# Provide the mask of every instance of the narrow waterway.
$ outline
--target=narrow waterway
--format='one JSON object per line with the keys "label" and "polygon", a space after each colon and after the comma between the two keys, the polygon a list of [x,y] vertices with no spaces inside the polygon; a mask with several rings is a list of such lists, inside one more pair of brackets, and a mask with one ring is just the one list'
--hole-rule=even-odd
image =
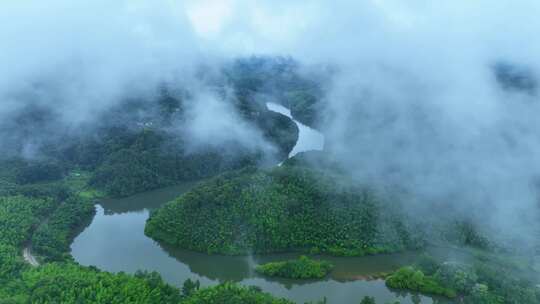
{"label": "narrow waterway", "polygon": [[158,271],[168,283],[179,286],[188,278],[199,280],[204,287],[227,281],[234,281],[246,285],[254,285],[276,296],[288,298],[298,303],[317,300],[326,297],[329,303],[358,303],[363,296],[372,296],[382,303],[397,299],[403,304],[420,303],[434,303],[431,298],[392,291],[387,288],[382,280],[372,279],[373,275],[394,270],[400,266],[411,263],[415,257],[415,253],[352,258],[323,257],[335,264],[335,268],[327,279],[320,281],[303,281],[280,279],[268,279],[253,272],[254,266],[260,263],[295,258],[298,254],[285,254],[258,256],[243,256],[237,257],[203,254],[189,251],[170,248],[161,245],[144,235],[144,226],[151,210],[176,197],[194,185],[192,183],[149,192],[122,199],[107,199],[96,205],[97,213],[91,224],[72,243],[72,254],[76,261],[83,265],[92,265],[106,271],[115,272],[122,271],[132,273],[138,270]]}
{"label": "narrow waterway", "polygon": [[299,122],[293,118],[289,109],[281,105],[274,103],[269,102],[265,104],[269,110],[275,112],[282,114],[292,119],[299,128],[299,134],[298,139],[296,144],[292,150],[289,154],[289,158],[292,157],[298,153],[301,152],[313,150],[323,150],[324,146],[324,136],[319,132]]}
{"label": "narrow waterway", "polygon": [[[326,297],[329,304],[359,303],[363,296],[374,296],[380,304],[398,299],[402,304],[433,303],[445,303],[429,297],[394,291],[387,288],[383,280],[372,278],[378,273],[392,271],[413,261],[416,253],[350,258],[324,257],[336,266],[328,278],[319,281],[305,280],[270,279],[256,274],[253,270],[257,264],[287,259],[296,258],[298,254],[288,254],[233,257],[229,256],[209,255],[163,246],[144,235],[144,226],[151,210],[173,199],[193,187],[194,182],[181,185],[152,191],[121,199],[105,199],[96,206],[97,212],[91,224],[71,243],[72,254],[76,261],[83,265],[93,265],[105,271],[134,273],[138,270],[158,271],[168,283],[179,286],[187,279],[195,279],[200,281],[202,286],[210,286],[226,281],[234,281],[246,285],[254,285],[275,296],[287,298],[298,303],[320,300]],[[299,128],[299,139],[289,158],[300,152],[312,150],[322,150],[324,145],[324,135],[294,120]],[[292,117],[288,109],[278,104],[268,103],[267,107],[271,110]]]}

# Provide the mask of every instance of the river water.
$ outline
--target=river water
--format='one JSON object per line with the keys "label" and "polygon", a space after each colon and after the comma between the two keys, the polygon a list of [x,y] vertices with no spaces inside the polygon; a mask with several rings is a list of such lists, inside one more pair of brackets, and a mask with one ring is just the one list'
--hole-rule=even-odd
{"label": "river water", "polygon": [[[269,279],[256,274],[253,270],[257,264],[274,261],[296,258],[299,254],[282,254],[258,256],[242,256],[238,257],[209,255],[163,246],[144,235],[144,227],[150,211],[173,199],[193,187],[195,183],[188,183],[181,185],[152,191],[121,199],[104,199],[96,205],[97,212],[91,224],[75,238],[71,246],[73,258],[79,263],[88,266],[92,265],[106,271],[133,273],[138,270],[157,271],[168,283],[179,286],[188,278],[199,280],[202,286],[210,286],[226,281],[234,281],[246,285],[254,285],[275,296],[287,298],[298,303],[320,300],[325,296],[330,304],[359,303],[363,296],[376,297],[377,303],[398,300],[403,304],[430,303],[444,303],[438,300],[428,297],[393,291],[387,288],[383,280],[371,278],[377,273],[392,271],[403,265],[410,264],[415,258],[415,253],[348,258],[324,257],[336,266],[327,279],[317,281],[307,280]],[[308,150],[322,150],[324,143],[324,137],[316,131],[295,121],[300,130],[298,143],[289,156]],[[290,111],[280,105],[268,103],[268,109],[290,116]]]}
{"label": "river water", "polygon": [[319,132],[299,122],[293,118],[289,109],[281,105],[274,103],[269,102],[265,104],[269,110],[275,112],[282,114],[292,119],[299,128],[299,134],[297,142],[295,146],[289,154],[289,158],[292,157],[298,153],[301,152],[313,150],[323,150],[324,146],[324,136]]}
{"label": "river water", "polygon": [[93,265],[103,270],[114,272],[122,271],[132,273],[140,269],[159,272],[166,281],[179,287],[187,278],[199,280],[203,286],[214,285],[224,281],[234,281],[246,285],[255,285],[276,296],[287,298],[299,303],[321,299],[326,296],[329,303],[358,303],[363,296],[373,296],[381,303],[397,299],[404,303],[434,303],[431,298],[422,296],[416,298],[421,302],[414,302],[410,294],[396,292],[388,289],[382,280],[370,279],[373,274],[391,271],[414,260],[415,253],[351,258],[323,257],[335,264],[335,268],[327,279],[320,281],[304,281],[281,279],[268,279],[253,272],[253,267],[260,263],[295,258],[299,254],[282,254],[259,256],[244,256],[236,257],[204,254],[171,248],[161,245],[144,235],[144,226],[151,210],[176,197],[193,186],[192,183],[148,192],[121,199],[106,199],[96,205],[97,213],[92,222],[71,244],[72,254],[76,261],[83,265]]}

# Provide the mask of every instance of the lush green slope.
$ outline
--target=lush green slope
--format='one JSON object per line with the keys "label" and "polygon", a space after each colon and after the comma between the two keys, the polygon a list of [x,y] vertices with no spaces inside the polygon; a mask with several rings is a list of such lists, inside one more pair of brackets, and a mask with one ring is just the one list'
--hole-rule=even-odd
{"label": "lush green slope", "polygon": [[[202,289],[191,295],[182,295],[179,289],[164,283],[157,273],[139,273],[134,276],[121,273],[115,274],[100,271],[91,267],[83,267],[70,262],[69,245],[76,230],[90,218],[94,211],[92,198],[97,194],[87,184],[89,174],[82,172],[73,172],[65,178],[52,182],[42,182],[49,179],[37,176],[28,178],[42,181],[38,183],[17,184],[15,176],[21,163],[3,167],[0,186],[0,303],[126,303],[224,303],[222,299],[227,299],[233,303],[290,303],[283,300],[278,300],[255,289],[251,289],[229,284],[206,290]],[[34,254],[38,253],[42,266],[32,267],[24,261],[22,256],[23,246],[31,240]],[[59,263],[47,263],[50,261],[62,261]]]}
{"label": "lush green slope", "polygon": [[470,304],[529,304],[540,303],[540,289],[537,285],[538,273],[534,273],[529,266],[521,266],[511,259],[504,258],[500,255],[473,250],[474,254],[462,259],[458,262],[454,261],[441,262],[428,256],[421,258],[414,266],[404,267],[387,277],[386,284],[391,288],[412,290],[427,294],[435,294],[450,297],[458,296],[463,299],[463,303]]}
{"label": "lush green slope", "polygon": [[75,236],[74,232],[89,222],[95,212],[93,201],[74,196],[61,203],[59,207],[50,215],[47,220],[36,229],[31,239],[33,251],[48,261],[61,261],[71,258],[70,251],[70,246],[72,241]]}
{"label": "lush green slope", "polygon": [[89,268],[67,263],[68,264],[48,264],[22,272],[19,279],[14,281],[11,287],[5,291],[8,296],[16,299],[20,299],[20,303],[142,303],[179,303],[180,297],[178,290],[164,283],[158,275],[152,274],[142,274],[135,277],[124,274],[113,274]]}
{"label": "lush green slope", "polygon": [[397,289],[407,289],[418,292],[421,292],[425,294],[430,294],[444,296],[451,298],[456,298],[456,291],[450,288],[446,288],[439,283],[435,278],[425,275],[421,270],[417,270],[412,267],[403,267],[391,275],[386,280],[386,284],[390,287]]}
{"label": "lush green slope", "polygon": [[[18,277],[21,272],[29,267],[24,261],[21,255],[21,251],[19,248],[2,243],[0,246],[0,286],[8,286],[12,280]],[[1,294],[2,287],[0,287],[0,296]],[[0,299],[2,299],[1,295]]]}
{"label": "lush green slope", "polygon": [[49,199],[43,199],[29,198],[21,196],[8,196],[6,197],[0,197],[0,244],[9,245],[18,247],[22,245],[25,241],[30,239],[34,227],[37,227],[46,216],[54,207],[54,202]]}
{"label": "lush green slope", "polygon": [[83,267],[70,263],[53,263],[34,268],[25,265],[20,258],[0,245],[0,261],[2,262],[0,270],[0,303],[20,304],[27,303],[43,304],[48,303],[76,304],[80,303],[113,304],[126,304],[141,303],[154,304],[158,303],[191,304],[199,303],[204,304],[246,303],[255,304],[292,304],[292,302],[275,298],[255,288],[242,287],[229,283],[210,288],[198,289],[182,294],[179,289],[163,282],[159,274],[139,272],[133,276],[124,273],[114,274],[100,271],[91,267]]}
{"label": "lush green slope", "polygon": [[[0,225],[2,229],[0,233],[0,243],[20,247],[26,242],[31,242],[34,253],[43,259],[59,261],[69,259],[70,244],[76,230],[90,221],[95,211],[93,198],[100,194],[88,187],[87,183],[89,176],[87,172],[73,172],[64,178],[58,181],[19,185],[5,180],[3,186],[0,182]],[[8,187],[2,187],[7,183]]]}
{"label": "lush green slope", "polygon": [[300,256],[298,259],[278,262],[272,262],[257,266],[256,271],[262,274],[274,277],[278,277],[296,279],[317,279],[324,278],[333,269],[333,265],[327,261],[310,259],[308,256]]}
{"label": "lush green slope", "polygon": [[[150,304],[161,303],[249,303],[258,304],[291,303],[284,300],[276,299],[255,289],[228,284],[208,289],[202,289],[189,294],[182,294],[178,288],[165,284],[157,273],[138,273],[133,276],[124,273],[114,274],[100,271],[92,267],[83,267],[72,262],[69,253],[69,245],[75,230],[91,216],[94,210],[91,198],[94,194],[86,185],[87,175],[75,172],[71,177],[55,183],[21,186],[15,185],[7,189],[0,189],[13,195],[0,197],[0,304],[53,303],[97,303],[101,304],[108,303],[146,303]],[[30,238],[33,243],[33,248],[40,256],[43,265],[33,268],[22,259],[22,247]],[[40,191],[44,187],[50,189],[61,186],[67,189],[67,198],[62,201],[57,200],[60,196],[47,196],[58,191]],[[39,189],[31,192],[33,197],[22,196],[29,189]],[[46,263],[52,260],[62,261],[59,263]]]}
{"label": "lush green slope", "polygon": [[[188,180],[195,180],[212,176],[227,171],[251,165],[257,165],[264,160],[266,151],[249,149],[238,145],[234,147],[221,147],[217,148],[209,145],[200,151],[192,152],[187,151],[186,144],[175,135],[152,128],[147,128],[137,132],[113,129],[106,132],[113,132],[108,135],[109,141],[96,143],[95,154],[102,155],[103,160],[96,165],[96,169],[92,181],[92,185],[113,196],[127,196],[138,192],[142,192]],[[298,130],[295,124],[285,116],[256,107],[250,107],[249,115],[254,115],[245,119],[253,122],[254,128],[258,127],[267,141],[275,146],[275,159],[284,159],[292,149],[298,137]]]}
{"label": "lush green slope", "polygon": [[321,109],[325,108],[322,103],[324,92],[322,84],[325,81],[321,78],[329,76],[319,73],[309,74],[301,71],[300,65],[294,59],[283,57],[276,57],[255,56],[247,58],[241,58],[235,61],[225,69],[225,74],[236,90],[242,96],[248,96],[258,94],[264,94],[274,97],[271,99],[289,108],[294,118],[299,121],[309,126],[315,127],[320,124],[321,117]]}
{"label": "lush green slope", "polygon": [[[23,185],[62,179],[69,172],[75,169],[83,169],[93,173],[92,185],[110,196],[125,196],[170,185],[187,180],[196,180],[250,165],[265,165],[271,160],[276,164],[284,160],[298,139],[298,128],[288,117],[269,111],[260,97],[265,94],[263,82],[253,87],[251,81],[242,81],[244,69],[240,68],[226,69],[208,85],[215,89],[216,96],[231,106],[248,126],[261,135],[265,145],[246,147],[238,143],[245,142],[244,138],[233,139],[225,145],[207,142],[193,149],[190,135],[185,130],[190,118],[189,106],[196,102],[189,92],[190,88],[164,87],[151,96],[127,98],[116,103],[97,117],[89,130],[73,133],[62,133],[57,125],[59,118],[53,109],[37,106],[28,106],[15,113],[3,126],[10,136],[5,141],[8,153],[0,156],[0,164],[10,170],[0,169],[0,181],[8,180],[13,184]],[[30,160],[21,158],[26,143],[38,139],[40,143],[32,152],[36,159]],[[289,86],[289,82],[303,82],[296,74],[294,80],[284,77],[271,77],[280,87]],[[256,74],[263,73],[265,67],[256,65],[249,69]],[[230,86],[235,88],[234,93],[225,94]],[[274,66],[280,64],[268,60]],[[234,62],[233,66],[243,66]]]}
{"label": "lush green slope", "polygon": [[293,302],[283,299],[278,299],[273,297],[269,294],[262,292],[256,288],[242,287],[235,284],[225,283],[214,287],[198,290],[191,296],[181,303],[190,304],[265,304],[293,304]]}
{"label": "lush green slope", "polygon": [[[181,127],[188,94],[172,95],[165,91],[153,100],[124,100],[97,120],[98,124],[86,132],[59,135],[55,109],[37,106],[25,107],[9,121],[3,123],[5,142],[14,157],[0,161],[0,303],[269,303],[291,303],[260,292],[256,289],[229,284],[184,293],[164,283],[157,274],[112,274],[70,262],[69,244],[78,226],[91,218],[93,211],[92,200],[97,188],[113,196],[123,196],[172,184],[179,181],[205,178],[227,171],[258,164],[264,158],[261,152],[236,147],[224,149],[208,146],[195,153],[173,127]],[[314,164],[338,175],[339,169],[321,153],[306,153],[285,162],[282,168],[265,171],[250,169],[223,175],[206,183],[155,213],[149,221],[146,232],[156,239],[181,247],[205,252],[232,254],[300,250],[345,255],[360,255],[414,248],[424,244],[398,213],[397,205],[381,201],[365,190],[351,185],[341,177],[308,169]],[[308,125],[317,126],[323,93],[316,80],[302,77],[295,61],[285,58],[254,58],[232,62],[217,82],[221,88],[235,88],[230,101],[243,119],[263,134],[264,139],[276,147],[278,159],[283,160],[296,142],[298,130],[290,119],[265,109],[264,101],[273,100],[290,108],[294,117]],[[400,270],[388,278],[388,284],[394,287],[450,295],[448,291],[456,291],[466,304],[534,304],[540,302],[540,291],[535,278],[523,276],[527,271],[483,256],[481,262],[470,265],[428,263]],[[443,223],[433,214],[434,225],[422,230],[436,229],[430,240],[443,240],[456,244],[492,249],[492,244],[469,222]],[[506,89],[530,91],[530,82],[504,70],[498,78]],[[42,266],[35,268],[27,264],[20,255],[27,241],[31,241]],[[282,276],[303,276],[306,267],[293,263],[277,264]],[[31,159],[20,159],[21,154],[34,139],[40,139]],[[88,170],[80,179],[74,178],[78,169]],[[90,177],[93,188],[86,185]],[[371,298],[361,303],[373,303]]]}
{"label": "lush green slope", "polygon": [[405,225],[388,210],[383,210],[383,203],[366,191],[350,185],[337,177],[306,168],[288,167],[280,167],[267,171],[259,171],[252,169],[226,174],[204,183],[153,213],[147,223],[146,233],[155,239],[175,246],[210,253],[241,254],[249,252],[263,253],[296,250],[308,250],[312,252],[323,252],[339,255],[360,255],[396,251],[421,245],[410,234]]}

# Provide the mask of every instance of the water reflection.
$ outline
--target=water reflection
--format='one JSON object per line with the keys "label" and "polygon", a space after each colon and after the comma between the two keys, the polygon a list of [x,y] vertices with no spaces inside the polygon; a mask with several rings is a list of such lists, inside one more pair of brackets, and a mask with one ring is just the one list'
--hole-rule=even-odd
{"label": "water reflection", "polygon": [[187,278],[199,280],[203,286],[214,285],[224,281],[234,281],[247,285],[254,285],[277,296],[288,298],[298,303],[319,300],[326,296],[328,303],[358,303],[363,296],[372,296],[382,303],[398,299],[404,304],[417,303],[436,303],[430,297],[416,296],[391,290],[385,286],[384,281],[372,278],[373,274],[391,271],[402,265],[410,263],[415,258],[415,253],[353,258],[324,257],[335,265],[335,269],[326,280],[314,281],[306,281],[275,279],[269,279],[258,275],[253,270],[257,264],[287,259],[296,258],[298,254],[282,254],[259,256],[229,256],[209,255],[183,250],[159,244],[144,235],[144,226],[151,210],[173,199],[194,185],[191,183],[146,193],[123,199],[105,200],[96,205],[97,212],[92,222],[72,243],[72,255],[81,265],[93,265],[106,271],[117,272],[121,271],[132,273],[139,269],[159,272],[167,282],[178,286]]}
{"label": "water reflection", "polygon": [[173,200],[183,193],[194,187],[199,182],[185,182],[185,183],[178,185],[163,188],[142,193],[126,198],[113,199],[109,198],[100,200],[100,205],[104,210],[104,215],[110,215],[141,211],[154,209],[159,207],[165,203]]}

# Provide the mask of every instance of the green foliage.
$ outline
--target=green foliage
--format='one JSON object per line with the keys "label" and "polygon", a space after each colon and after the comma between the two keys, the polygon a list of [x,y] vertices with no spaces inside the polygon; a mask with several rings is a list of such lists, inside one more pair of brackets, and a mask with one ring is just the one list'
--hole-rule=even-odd
{"label": "green foliage", "polygon": [[465,303],[470,304],[502,304],[504,303],[502,298],[489,292],[488,286],[481,284],[477,284],[472,288],[470,296],[465,298]]}
{"label": "green foliage", "polygon": [[[277,100],[284,100],[300,120],[304,111],[299,109],[311,107],[322,94],[318,84],[298,72],[298,64],[289,58],[240,58],[223,67],[221,73],[209,75],[202,68],[200,76],[212,80],[210,85],[216,89],[216,95],[226,96],[227,88],[233,87],[235,93],[229,98],[224,98],[257,133],[275,149],[249,148],[240,148],[237,141],[217,146],[211,142],[195,150],[190,143],[191,139],[182,128],[189,120],[189,113],[185,112],[185,102],[193,98],[187,88],[160,86],[153,96],[125,98],[98,116],[91,132],[82,132],[78,134],[62,134],[55,125],[58,117],[51,108],[32,104],[22,109],[6,122],[5,133],[10,133],[9,155],[2,157],[0,163],[0,183],[9,186],[60,180],[69,170],[82,169],[93,172],[92,185],[110,196],[125,196],[185,181],[209,177],[227,171],[274,160],[278,162],[286,159],[298,137],[298,128],[289,118],[268,110],[261,100],[260,95],[273,93]],[[27,140],[35,138],[42,139],[33,152],[39,157],[36,161],[23,160],[19,156]],[[45,131],[50,131],[52,136],[44,138]],[[0,195],[6,195],[1,184]],[[3,162],[5,157],[11,158]]]}
{"label": "green foliage", "polygon": [[23,162],[23,164],[17,168],[15,175],[15,181],[20,184],[24,184],[55,180],[62,178],[65,170],[61,165],[53,161],[49,162],[43,161],[33,161],[31,162]]}
{"label": "green foliage", "polygon": [[41,224],[34,233],[32,239],[32,246],[34,251],[44,257],[48,261],[61,261],[70,258],[70,245],[74,235],[74,230],[82,226],[91,219],[95,212],[94,206],[92,201],[79,198],[80,197],[71,197],[61,204],[49,217],[46,222]]}
{"label": "green foliage", "polygon": [[366,296],[367,297],[364,297],[360,303],[361,304],[376,304],[375,298]]}
{"label": "green foliage", "polygon": [[0,158],[0,180],[8,181],[12,183],[15,183],[20,185],[57,180],[62,178],[66,169],[57,161],[53,159],[49,159],[33,160],[31,161],[19,158],[4,159]]}
{"label": "green foliage", "polygon": [[[63,178],[59,180],[35,183],[21,185],[7,180],[10,178],[4,177],[5,179],[0,178],[0,196],[14,196],[19,195],[36,198],[47,198],[58,202],[66,199],[72,194],[86,190],[90,190],[88,188],[87,182],[89,178],[89,173],[82,171],[74,171]],[[16,164],[20,164],[22,162],[15,159],[13,161],[12,167],[17,168]],[[0,176],[2,172],[6,173],[5,168],[0,168]]]}
{"label": "green foliage", "polygon": [[318,260],[313,260],[306,256],[300,256],[299,259],[280,262],[273,262],[257,266],[256,271],[267,276],[297,279],[319,279],[325,277],[332,270],[333,266],[332,264],[326,261]]}
{"label": "green foliage", "polygon": [[289,91],[284,94],[284,101],[286,105],[290,107],[291,113],[297,120],[309,126],[316,126],[320,120],[319,116],[321,105],[319,101],[321,97],[316,95],[321,93],[311,86],[311,88],[307,88]]}
{"label": "green foliage", "polygon": [[[75,229],[79,228],[84,223],[89,221],[94,213],[93,196],[83,197],[77,194],[90,191],[87,185],[88,174],[84,172],[74,172],[62,180],[53,182],[36,184],[18,185],[9,191],[16,196],[0,196],[0,227],[5,227],[0,233],[0,241],[5,244],[20,247],[24,241],[31,241],[33,250],[46,260],[62,260],[70,258],[69,248]],[[18,238],[11,241],[6,238]]]}
{"label": "green foliage", "polygon": [[324,151],[308,151],[304,152],[301,152],[283,162],[282,166],[301,167],[313,168],[340,175],[345,175],[345,172],[339,163],[332,159],[330,157],[328,153]]}
{"label": "green foliage", "polygon": [[9,181],[6,179],[4,179],[0,178],[0,196],[5,196],[14,195],[16,192],[18,186],[16,183]]}
{"label": "green foliage", "polygon": [[[25,268],[19,276],[11,278],[9,282],[0,286],[0,303],[64,303],[68,304],[83,303],[102,303],[121,304],[144,303],[153,304],[157,303],[192,304],[200,303],[205,304],[241,304],[293,304],[292,302],[282,299],[277,299],[255,287],[244,287],[231,283],[226,283],[210,288],[200,289],[198,282],[186,281],[182,296],[177,288],[167,285],[156,272],[137,272],[134,276],[123,273],[114,274],[100,271],[92,267],[83,267],[70,263],[51,263],[35,268]],[[0,246],[0,254],[3,250]]]}
{"label": "green foliage", "polygon": [[451,243],[461,246],[468,246],[483,249],[490,249],[495,245],[490,242],[486,236],[482,235],[475,223],[469,220],[457,220],[452,222],[446,227],[442,228],[442,237]]}
{"label": "green foliage", "polygon": [[460,293],[465,294],[470,293],[478,278],[473,268],[467,265],[459,263],[443,263],[439,267],[434,276],[439,282],[445,282],[445,284]]}
{"label": "green foliage", "polygon": [[434,258],[433,257],[426,254],[422,254],[417,260],[415,264],[416,268],[417,268],[427,275],[434,275],[437,271],[439,268],[440,263]]}
{"label": "green foliage", "polygon": [[184,281],[181,291],[182,291],[182,296],[187,297],[189,297],[193,295],[196,291],[200,289],[200,283],[198,280],[194,281],[190,280],[192,279],[188,279]]}
{"label": "green foliage", "polygon": [[473,266],[475,272],[478,278],[478,283],[488,286],[488,291],[498,299],[502,299],[503,303],[516,304],[529,304],[540,303],[540,289],[536,286],[537,282],[535,277],[531,277],[523,276],[523,273],[517,272],[514,265],[499,259],[488,259],[481,261],[476,261]]}
{"label": "green foliage", "polygon": [[91,183],[96,187],[100,188],[108,194],[114,196],[127,196],[138,192],[142,192],[171,184],[172,180],[165,177],[167,172],[158,173],[161,162],[158,155],[152,151],[145,151],[141,152],[129,149],[123,149],[110,155],[105,163],[96,170]]}
{"label": "green foliage", "polygon": [[299,130],[296,124],[289,118],[281,114],[269,111],[265,111],[259,114],[255,122],[262,131],[265,138],[274,144],[278,151],[276,156],[280,159],[286,159],[289,153],[295,145],[298,139]]}
{"label": "green foliage", "polygon": [[293,302],[283,299],[277,299],[266,293],[261,292],[259,289],[250,287],[242,287],[232,283],[224,283],[213,287],[207,288],[196,291],[193,295],[185,300],[182,304],[293,304]]}
{"label": "green foliage", "polygon": [[[198,151],[186,151],[185,143],[170,134],[149,128],[129,136],[129,140],[124,141],[120,135],[111,138],[103,152],[103,160],[98,164],[91,181],[91,185],[102,190],[111,196],[122,197],[174,184],[181,181],[196,180],[212,176],[226,171],[257,164],[263,157],[263,151],[244,148],[239,146],[223,147],[216,148],[211,146],[203,147]],[[262,130],[263,136],[276,146],[279,159],[283,159],[292,149],[297,139],[298,130],[293,122],[284,116],[267,111],[257,115],[256,125]]]}
{"label": "green foliage", "polygon": [[[536,285],[535,275],[528,277],[527,272],[517,271],[514,264],[502,258],[498,255],[486,254],[480,259],[471,256],[468,264],[452,262],[438,263],[434,265],[432,258],[424,258],[425,261],[416,265],[428,264],[431,270],[432,276],[423,275],[420,270],[410,267],[406,267],[399,270],[387,279],[387,285],[394,288],[408,289],[425,293],[442,294],[438,291],[451,290],[459,293],[467,304],[500,304],[504,303],[517,304],[532,304],[540,302],[540,290]],[[433,281],[441,287],[437,292],[428,291],[424,287],[422,276]]]}
{"label": "green foliage", "polygon": [[27,184],[18,186],[12,190],[11,194],[22,195],[27,197],[40,198],[48,198],[57,202],[65,200],[71,194],[71,190],[65,185],[60,181],[57,182],[49,183]]}
{"label": "green foliage", "polygon": [[17,278],[19,274],[22,270],[26,269],[26,265],[22,258],[20,254],[20,250],[16,247],[2,244],[0,244],[0,286],[6,286],[10,280]]}
{"label": "green foliage", "polygon": [[455,290],[442,285],[434,278],[430,276],[426,276],[421,270],[417,270],[412,267],[402,267],[386,279],[386,283],[389,287],[397,289],[405,289],[423,293],[444,296],[450,298],[455,298],[457,294]]}
{"label": "green foliage", "polygon": [[299,72],[299,66],[297,62],[290,58],[282,57],[272,57],[255,56],[247,58],[242,58],[237,60],[229,67],[225,71],[228,79],[232,84],[240,97],[247,98],[257,93],[268,94],[274,96],[276,101],[291,109],[291,114],[299,121],[309,126],[316,126],[320,121],[320,109],[323,108],[321,101],[323,94],[322,87],[317,79],[308,76]]}
{"label": "green foliage", "polygon": [[[189,151],[186,143],[166,131],[173,121],[182,121],[183,100],[190,95],[174,96],[165,89],[154,105],[146,100],[130,100],[122,103],[101,119],[104,123],[88,136],[68,137],[46,143],[38,152],[39,160],[8,159],[0,162],[0,303],[231,303],[292,303],[285,300],[275,299],[255,288],[242,287],[229,283],[206,289],[199,289],[199,283],[187,280],[181,291],[164,283],[157,273],[138,272],[133,276],[122,273],[113,274],[69,263],[69,245],[76,229],[92,216],[93,210],[91,199],[100,194],[94,187],[114,196],[124,196],[184,181],[209,177],[230,170],[258,164],[263,158],[262,151],[207,146],[197,151]],[[374,199],[373,195],[357,187],[343,185],[340,177],[307,169],[313,163],[336,174],[340,170],[321,153],[306,153],[285,162],[282,167],[266,172],[247,169],[239,173],[228,173],[202,185],[153,214],[145,231],[156,239],[178,246],[205,252],[235,254],[250,252],[260,253],[297,250],[338,255],[364,255],[420,247],[423,243],[394,212],[396,207]],[[317,126],[322,90],[316,81],[301,77],[293,60],[286,58],[250,58],[238,61],[224,71],[223,82],[234,87],[236,96],[231,99],[241,116],[261,132],[266,140],[276,146],[278,159],[284,159],[296,141],[298,130],[290,119],[267,110],[257,96],[269,92],[281,103],[289,108],[296,119],[310,126]],[[387,278],[389,286],[451,296],[458,292],[466,304],[540,304],[540,291],[534,278],[519,273],[513,265],[489,258],[466,265],[441,264],[427,258],[417,263],[416,268],[403,268]],[[442,229],[443,237],[451,243],[489,249],[494,247],[473,222],[459,220]],[[325,266],[306,258],[260,266],[282,276],[310,277],[322,275]],[[13,137],[25,140],[42,132],[52,117],[41,109],[24,109],[22,119],[14,129],[23,128]],[[29,240],[45,261],[63,261],[33,268],[26,264],[21,255],[23,245]],[[360,303],[373,304],[375,299],[367,297]],[[94,188],[87,186],[89,178]]]}
{"label": "green foliage", "polygon": [[[0,197],[0,304],[51,303],[185,303],[264,303],[291,303],[284,300],[277,300],[255,288],[246,288],[230,284],[208,290],[199,290],[199,282],[185,282],[182,296],[178,289],[164,283],[158,273],[138,272],[133,276],[122,273],[114,274],[100,271],[92,267],[81,267],[70,262],[54,263],[45,263],[38,267],[30,267],[21,256],[23,243],[32,237],[33,249],[44,257],[45,261],[58,260],[65,261],[69,256],[69,244],[75,230],[90,217],[94,210],[91,199],[95,193],[86,186],[87,175],[80,172],[73,172],[70,177],[62,181],[46,184],[50,187],[61,187],[67,189],[67,198],[61,202],[48,198],[48,191],[35,191],[32,198],[20,195],[4,196]],[[14,194],[20,193],[22,186],[16,185],[9,191]],[[29,184],[24,188],[32,188],[37,185]],[[36,189],[48,189],[44,186]]]}
{"label": "green foliage", "polygon": [[0,197],[0,244],[10,245],[17,247],[22,246],[23,242],[29,239],[33,228],[37,226],[54,207],[54,203],[49,199],[43,199],[29,198],[21,196],[10,196],[6,197]]}
{"label": "green foliage", "polygon": [[373,254],[400,250],[417,245],[405,242],[407,231],[397,230],[394,221],[389,212],[381,213],[381,204],[370,193],[351,186],[343,186],[337,177],[305,168],[287,167],[281,167],[268,171],[257,171],[250,169],[223,175],[204,183],[153,213],[147,223],[145,233],[155,239],[179,247],[208,253],[239,254],[250,252],[263,253],[300,250],[346,256]]}
{"label": "green foliage", "polygon": [[179,303],[180,297],[178,290],[164,283],[157,274],[140,275],[135,277],[123,273],[115,274],[99,271],[95,269],[83,267],[67,263],[69,264],[49,264],[36,268],[31,269],[23,273],[22,279],[24,288],[21,292],[26,292],[30,303],[116,303]]}

